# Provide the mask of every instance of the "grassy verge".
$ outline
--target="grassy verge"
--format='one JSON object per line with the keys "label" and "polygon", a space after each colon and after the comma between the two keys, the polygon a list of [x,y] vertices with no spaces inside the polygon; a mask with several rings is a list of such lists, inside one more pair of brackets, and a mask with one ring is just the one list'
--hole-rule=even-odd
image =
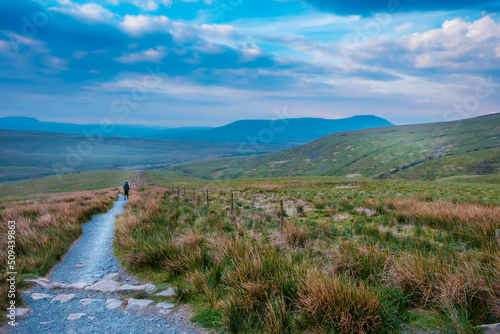
{"label": "grassy verge", "polygon": [[[107,211],[118,195],[112,188],[106,190],[74,192],[70,193],[40,195],[35,198],[28,200],[11,203],[0,212],[0,218],[3,223],[0,226],[0,258],[7,259],[8,255],[8,221],[15,221],[15,269],[18,279],[17,290],[23,288],[22,280],[29,277],[45,275],[62,257],[67,251],[71,245],[82,233],[81,223],[88,221],[93,215]],[[2,310],[6,310],[8,285],[5,281],[6,277],[1,277],[0,304]],[[1,262],[0,269],[2,273],[8,272],[6,260]],[[18,298],[17,305],[21,305],[21,300]]]}
{"label": "grassy verge", "polygon": [[[196,180],[197,195],[193,202],[192,192],[178,196],[160,188],[145,188],[142,194],[131,199],[124,214],[117,221],[115,247],[121,260],[128,269],[157,282],[168,281],[177,288],[179,302],[189,302],[197,306],[198,314],[193,319],[208,327],[223,328],[233,333],[294,333],[298,332],[361,333],[396,333],[404,328],[417,330],[429,328],[451,333],[476,333],[476,325],[500,320],[500,287],[496,273],[500,271],[498,252],[489,233],[498,226],[498,185],[474,185],[466,186],[420,182],[351,182],[308,178],[295,179],[242,180],[203,184],[210,187],[210,207],[206,208],[203,185]],[[279,223],[278,199],[283,199],[287,217],[282,230]],[[235,215],[228,213],[231,189],[235,195]]]}

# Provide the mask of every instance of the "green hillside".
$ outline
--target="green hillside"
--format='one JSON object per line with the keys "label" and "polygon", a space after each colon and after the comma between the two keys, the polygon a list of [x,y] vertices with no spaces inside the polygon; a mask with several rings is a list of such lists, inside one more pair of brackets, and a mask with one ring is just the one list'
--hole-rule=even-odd
{"label": "green hillside", "polygon": [[500,113],[461,121],[386,127],[332,134],[302,146],[261,156],[222,159],[172,166],[168,170],[208,179],[222,179],[260,177],[320,175],[321,176],[346,176],[354,178],[382,178],[434,180],[455,176],[490,175],[486,182],[497,182],[498,177],[491,175],[499,173],[500,155]]}
{"label": "green hillside", "polygon": [[284,148],[279,145],[264,145],[259,147],[261,151],[257,152],[253,147],[246,147],[237,143],[211,143],[203,142],[129,138],[119,137],[90,137],[79,135],[39,132],[33,132],[10,130],[0,130],[0,151],[2,158],[0,165],[0,184],[9,182],[53,176],[59,174],[93,171],[167,167],[172,164],[176,164],[189,161],[235,155],[243,155],[251,153],[266,153]]}

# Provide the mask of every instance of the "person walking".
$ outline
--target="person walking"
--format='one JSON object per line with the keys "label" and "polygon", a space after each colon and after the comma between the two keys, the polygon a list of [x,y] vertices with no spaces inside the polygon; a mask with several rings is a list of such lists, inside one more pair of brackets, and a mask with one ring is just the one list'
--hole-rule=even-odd
{"label": "person walking", "polygon": [[128,200],[129,196],[129,193],[130,187],[127,181],[126,181],[123,187],[124,192],[125,200]]}

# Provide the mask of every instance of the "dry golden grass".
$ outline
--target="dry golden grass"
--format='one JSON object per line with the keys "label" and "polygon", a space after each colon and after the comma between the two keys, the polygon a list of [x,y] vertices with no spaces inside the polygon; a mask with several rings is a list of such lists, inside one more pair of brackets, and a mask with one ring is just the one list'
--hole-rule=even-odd
{"label": "dry golden grass", "polygon": [[302,248],[306,247],[309,240],[308,232],[307,228],[298,225],[288,221],[284,225],[282,231],[278,235],[279,244],[295,249]]}
{"label": "dry golden grass", "polygon": [[189,231],[183,234],[179,235],[176,239],[177,244],[181,247],[185,247],[194,249],[195,248],[200,246],[205,242],[205,238],[204,237],[199,231],[189,230]]}
{"label": "dry golden grass", "polygon": [[[0,226],[0,233],[5,236],[7,232],[7,221],[16,221],[16,226],[16,270],[19,276],[26,274],[44,275],[64,254],[72,243],[82,233],[81,223],[90,220],[92,215],[106,211],[114,199],[119,197],[111,188],[106,190],[77,192],[40,196],[36,198],[11,204],[0,213],[0,219],[5,223]],[[7,259],[7,238],[0,238],[0,258]],[[6,264],[3,260],[0,269],[2,273],[6,271]],[[5,302],[5,295],[2,291],[1,302]]]}
{"label": "dry golden grass", "polygon": [[342,333],[377,333],[382,326],[383,306],[380,302],[378,294],[363,283],[356,284],[349,280],[333,276],[328,276],[316,270],[311,270],[303,280],[299,288],[298,304],[299,310],[306,318],[312,319],[318,324],[327,328],[333,328]]}
{"label": "dry golden grass", "polygon": [[408,219],[425,223],[451,231],[455,230],[459,228],[465,233],[472,232],[485,237],[493,237],[495,229],[500,228],[500,206],[489,206],[474,204],[442,202],[422,202],[415,199],[387,199],[383,202],[390,208],[395,211],[396,216],[400,219]]}
{"label": "dry golden grass", "polygon": [[[138,232],[143,233],[145,229],[152,225],[152,217],[158,212],[161,199],[163,199],[167,192],[164,188],[151,187],[142,192],[140,196],[131,196],[129,202],[125,205],[124,212],[116,219],[114,242],[128,249],[135,249],[138,244],[138,240],[133,237],[133,233]],[[168,252],[166,242],[154,240],[162,245],[162,247],[155,247],[153,244],[145,245],[145,252],[141,254],[128,253],[122,255],[131,266],[137,268],[143,266],[160,257],[166,252]]]}
{"label": "dry golden grass", "polygon": [[498,301],[498,296],[500,292],[495,285],[495,279],[477,272],[479,267],[474,267],[474,263],[462,263],[451,262],[438,256],[418,254],[418,255],[402,254],[396,258],[393,258],[387,268],[385,280],[390,284],[404,291],[414,305],[423,308],[432,308],[437,306],[442,309],[448,309],[450,304],[460,310],[467,310],[473,313],[488,309],[492,301]]}

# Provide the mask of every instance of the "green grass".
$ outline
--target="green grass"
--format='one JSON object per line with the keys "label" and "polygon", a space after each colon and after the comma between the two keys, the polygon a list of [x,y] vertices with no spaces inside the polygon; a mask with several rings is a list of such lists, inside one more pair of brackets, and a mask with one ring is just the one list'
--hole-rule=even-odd
{"label": "green grass", "polygon": [[461,121],[388,127],[332,134],[302,146],[261,156],[220,159],[172,166],[168,170],[200,178],[219,180],[223,179],[298,176],[350,176],[357,175],[361,178],[370,178],[387,177],[395,179],[420,180],[434,180],[459,175],[490,175],[499,173],[500,159],[500,137],[496,126],[500,121],[500,113]]}
{"label": "green grass", "polygon": [[[498,253],[491,229],[499,228],[500,187],[494,184],[469,184],[438,182],[379,180],[353,180],[328,177],[249,179],[214,181],[194,179],[161,171],[147,171],[148,178],[165,184],[184,183],[188,189],[196,189],[196,203],[192,202],[191,192],[180,197],[160,188],[146,188],[142,196],[134,197],[116,224],[115,249],[124,266],[129,270],[155,282],[168,282],[178,289],[177,303],[192,303],[198,312],[193,319],[204,326],[234,333],[380,333],[415,332],[422,330],[440,330],[444,333],[476,333],[475,326],[500,320],[500,314],[492,308],[500,291],[492,273],[499,268]],[[284,200],[286,215],[284,229],[280,230],[278,207],[280,198]],[[373,208],[381,215],[369,217],[355,209]],[[235,216],[228,214],[231,189],[235,197]],[[461,210],[478,210],[474,216],[460,215]],[[205,189],[209,189],[210,209],[205,206]],[[488,228],[488,237],[476,238]],[[417,207],[407,206],[405,200]]]}
{"label": "green grass", "polygon": [[32,195],[46,193],[54,193],[78,191],[89,190],[96,190],[117,187],[121,187],[125,180],[130,180],[136,171],[106,171],[102,172],[93,172],[70,174],[59,177],[53,177],[30,181],[23,182],[2,186],[0,186],[0,202],[11,202]]}
{"label": "green grass", "polygon": [[436,180],[436,181],[443,182],[449,182],[472,183],[483,183],[496,184],[500,184],[500,174],[494,174],[490,175],[460,175],[448,177]]}

